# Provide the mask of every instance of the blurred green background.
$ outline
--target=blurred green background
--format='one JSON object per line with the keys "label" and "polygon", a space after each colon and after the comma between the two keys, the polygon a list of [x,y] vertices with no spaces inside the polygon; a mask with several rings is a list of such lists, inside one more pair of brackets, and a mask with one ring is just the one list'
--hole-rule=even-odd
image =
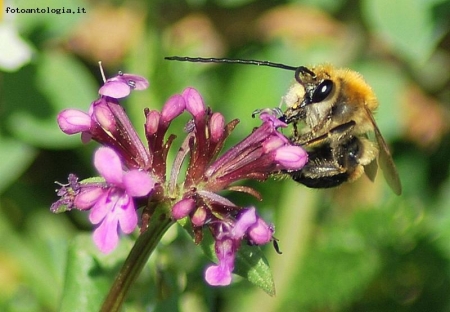
{"label": "blurred green background", "polygon": [[[232,287],[209,288],[203,280],[203,269],[208,262],[184,231],[175,226],[166,235],[131,292],[124,311],[450,311],[450,142],[449,138],[450,68],[449,0],[326,0],[258,1],[254,0],[124,1],[17,1],[4,2],[3,7],[85,9],[85,14],[21,14],[1,13],[0,38],[0,311],[96,311],[133,242],[133,238],[124,239],[119,249],[109,255],[99,255],[92,246],[87,213],[74,211],[56,216],[48,211],[51,203],[56,200],[54,181],[65,182],[69,172],[85,178],[95,174],[91,161],[96,144],[81,145],[79,136],[68,137],[60,132],[55,119],[58,112],[65,108],[87,109],[96,96],[101,80],[97,62],[101,60],[109,78],[120,70],[145,76],[150,80],[150,89],[133,93],[126,101],[127,110],[142,134],[143,107],[159,109],[169,96],[191,86],[199,89],[207,104],[226,115],[227,121],[238,117],[242,121],[230,137],[229,145],[241,138],[259,123],[250,116],[255,109],[278,106],[293,79],[293,72],[264,67],[171,62],[162,59],[170,55],[263,59],[295,66],[326,62],[360,71],[376,91],[380,104],[376,118],[381,131],[391,147],[404,187],[403,196],[397,197],[389,190],[380,173],[373,184],[365,176],[354,183],[330,190],[312,190],[288,180],[272,180],[262,184],[251,183],[265,196],[263,202],[230,194],[231,199],[242,205],[256,205],[265,219],[274,223],[282,255],[277,254],[270,245],[264,249],[273,271],[277,294],[274,298],[236,276]],[[173,131],[181,131],[181,122]]]}

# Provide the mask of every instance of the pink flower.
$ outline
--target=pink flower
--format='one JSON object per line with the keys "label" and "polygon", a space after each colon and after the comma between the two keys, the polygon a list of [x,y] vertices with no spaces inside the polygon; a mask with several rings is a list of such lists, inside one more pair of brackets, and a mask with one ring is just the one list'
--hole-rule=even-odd
{"label": "pink flower", "polygon": [[236,253],[243,239],[247,236],[250,241],[258,245],[267,243],[272,240],[273,228],[268,226],[260,217],[256,215],[256,209],[252,207],[245,210],[238,218],[234,224],[226,223],[219,223],[215,236],[215,250],[219,263],[208,267],[205,272],[205,279],[211,286],[225,286],[231,284],[231,274],[234,268],[234,262]]}
{"label": "pink flower", "polygon": [[85,131],[89,131],[91,123],[91,119],[90,115],[86,113],[79,110],[73,109],[66,109],[58,114],[57,119],[58,124],[60,128],[64,133],[69,134],[74,134]]}
{"label": "pink flower", "polygon": [[226,286],[230,284],[232,279],[231,274],[234,268],[234,263],[236,248],[235,243],[236,242],[229,238],[228,239],[218,240],[215,244],[215,248],[216,254],[219,260],[219,265],[212,265],[207,268],[205,272],[205,279],[207,283],[213,286]]}
{"label": "pink flower", "polygon": [[120,72],[118,75],[107,80],[103,86],[99,90],[99,95],[107,96],[118,99],[128,96],[132,90],[141,90],[146,89],[149,85],[148,81],[144,77],[136,75],[130,74],[124,74]]}
{"label": "pink flower", "polygon": [[[58,117],[58,124],[65,133],[72,134],[80,132],[105,146],[96,151],[93,164],[103,178],[87,179],[79,182],[75,175],[69,176],[68,184],[61,184],[57,194],[62,197],[50,207],[53,212],[60,212],[72,209],[90,210],[89,220],[96,226],[93,236],[94,242],[102,252],[110,252],[117,246],[120,232],[128,234],[134,231],[138,222],[135,197],[153,209],[166,209],[171,204],[170,216],[173,222],[182,219],[190,220],[195,243],[202,242],[204,229],[210,230],[214,240],[214,247],[218,262],[205,270],[205,279],[210,285],[223,286],[231,283],[237,253],[243,242],[253,245],[261,245],[273,241],[274,227],[268,224],[257,215],[254,207],[242,208],[219,193],[225,189],[244,192],[260,199],[261,195],[252,187],[236,185],[243,179],[263,181],[275,173],[300,170],[308,160],[306,152],[280,133],[278,128],[287,126],[272,109],[259,111],[262,124],[241,141],[221,154],[225,141],[239,121],[233,120],[227,124],[222,114],[213,111],[206,106],[197,90],[190,87],[168,99],[161,111],[145,109],[145,136],[147,144],[143,144],[122,106],[117,99],[128,95],[132,89],[145,89],[148,85],[148,81],[138,75],[120,74],[108,80],[99,90],[100,98],[93,102],[88,113],[72,110],[62,111]],[[172,121],[185,111],[192,115],[185,128],[185,137],[181,142],[173,161],[169,162],[167,158],[175,140],[182,132],[169,132]],[[147,230],[148,212],[142,215],[141,233]],[[156,180],[158,189],[153,192]]]}
{"label": "pink flower", "polygon": [[92,187],[83,198],[82,191],[75,202],[81,207],[83,201],[92,204],[92,208],[90,212],[89,218],[92,223],[98,225],[94,232],[93,237],[95,243],[102,252],[107,253],[111,251],[117,246],[118,240],[118,232],[119,228],[124,234],[129,234],[136,228],[138,220],[133,197],[139,197],[147,195],[154,188],[154,182],[148,173],[137,170],[123,171],[121,160],[113,149],[105,147],[101,147],[96,152],[94,158],[94,164],[96,168],[106,181],[106,186],[98,186],[96,190]]}

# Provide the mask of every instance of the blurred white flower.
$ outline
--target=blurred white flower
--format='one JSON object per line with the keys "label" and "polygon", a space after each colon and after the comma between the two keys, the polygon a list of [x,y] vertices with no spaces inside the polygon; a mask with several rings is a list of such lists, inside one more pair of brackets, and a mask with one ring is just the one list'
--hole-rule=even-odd
{"label": "blurred white flower", "polygon": [[0,42],[2,43],[0,47],[0,70],[9,71],[15,71],[30,61],[32,54],[32,50],[31,46],[22,39],[19,35],[14,25],[7,21],[3,21],[0,25]]}

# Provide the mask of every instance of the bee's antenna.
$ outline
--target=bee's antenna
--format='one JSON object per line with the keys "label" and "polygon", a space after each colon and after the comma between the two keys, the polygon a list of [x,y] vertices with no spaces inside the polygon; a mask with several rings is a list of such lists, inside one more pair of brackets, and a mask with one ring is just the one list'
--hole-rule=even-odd
{"label": "bee's antenna", "polygon": [[265,66],[279,68],[288,70],[297,71],[299,67],[290,66],[278,63],[268,62],[270,61],[248,60],[238,59],[218,58],[214,58],[192,57],[188,57],[173,56],[164,58],[167,60],[181,61],[190,62],[215,63],[225,63],[244,64],[261,66]]}

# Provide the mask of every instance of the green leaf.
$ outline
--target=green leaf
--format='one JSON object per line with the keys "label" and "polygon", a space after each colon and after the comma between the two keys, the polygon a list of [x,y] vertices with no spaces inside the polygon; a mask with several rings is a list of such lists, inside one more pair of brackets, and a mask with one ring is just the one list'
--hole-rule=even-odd
{"label": "green leaf", "polygon": [[[56,119],[56,116],[51,116],[54,118],[43,120],[39,119],[28,112],[17,112],[12,114],[8,121],[12,131],[16,137],[23,141],[28,143],[33,146],[53,149],[60,148],[69,148],[77,146],[81,144],[80,135],[69,136],[63,133],[58,126]],[[25,127],[22,125],[28,125]]]}
{"label": "green leaf", "polygon": [[10,140],[0,137],[0,159],[2,160],[0,163],[0,176],[2,177],[0,180],[0,193],[22,174],[28,167],[33,159],[35,158],[36,153],[33,148],[22,143],[17,141]]}
{"label": "green leaf", "polygon": [[105,182],[105,178],[101,177],[89,177],[91,178],[84,179],[78,182],[81,184],[99,183],[103,183]]}
{"label": "green leaf", "polygon": [[441,36],[436,30],[435,22],[433,19],[431,2],[419,0],[399,0],[395,1],[387,0],[365,0],[362,4],[363,12],[373,31],[408,60],[412,62],[421,64],[426,61],[434,50]]}
{"label": "green leaf", "polygon": [[118,247],[112,253],[107,255],[101,254],[93,244],[91,235],[87,235],[83,234],[76,237],[69,248],[68,259],[66,270],[64,290],[61,304],[60,311],[98,311],[104,298],[105,297],[120,266],[123,262],[130,247],[129,240],[122,239]]}
{"label": "green leaf", "polygon": [[[10,221],[3,213],[6,208],[2,206],[0,210],[0,249],[2,253],[0,264],[5,272],[9,271],[5,278],[2,277],[2,284],[1,291],[10,290],[0,295],[0,306],[2,311],[40,311],[44,308],[50,311],[56,311],[59,296],[61,292],[63,271],[65,262],[68,238],[72,235],[72,229],[66,218],[56,218],[48,212],[47,207],[42,207],[37,214],[30,211],[20,232],[11,226]],[[6,303],[7,308],[1,305],[4,299],[11,296]],[[28,295],[23,298],[24,292]],[[11,277],[16,276],[16,278],[7,279]],[[15,294],[11,295],[11,289]],[[35,305],[33,309],[29,306]]]}
{"label": "green leaf", "polygon": [[25,81],[25,83],[32,83],[36,86],[31,86],[30,92],[20,92],[16,84],[10,81],[7,86],[11,91],[7,96],[7,100],[11,108],[12,112],[7,121],[10,131],[21,140],[36,146],[48,148],[66,148],[75,146],[80,144],[80,139],[77,135],[70,137],[62,133],[56,122],[56,114],[67,108],[73,108],[87,111],[91,102],[97,98],[96,91],[98,85],[85,67],[73,57],[59,52],[46,52],[42,55],[35,74],[29,69],[24,70],[23,73],[18,73],[11,78],[18,80],[22,78],[30,80],[30,77],[35,77],[35,81]]}
{"label": "green leaf", "polygon": [[97,98],[97,91],[99,86],[86,67],[80,62],[72,56],[60,52],[46,51],[41,57],[36,75],[36,81],[37,85],[43,94],[47,97],[49,101],[56,110],[61,110],[69,107],[72,108],[82,109],[87,111],[91,102]]}
{"label": "green leaf", "polygon": [[256,246],[241,245],[240,249],[238,251],[236,256],[234,273],[235,273],[245,278],[253,284],[259,287],[271,296],[275,296],[275,286],[271,270],[269,266],[268,262],[260,248]]}

